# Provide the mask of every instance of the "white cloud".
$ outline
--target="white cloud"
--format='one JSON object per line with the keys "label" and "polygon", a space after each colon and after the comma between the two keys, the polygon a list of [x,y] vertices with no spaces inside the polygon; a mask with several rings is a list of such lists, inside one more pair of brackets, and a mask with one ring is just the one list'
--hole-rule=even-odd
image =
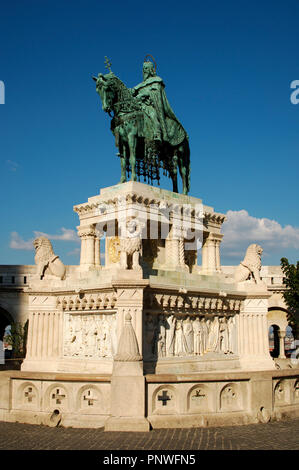
{"label": "white cloud", "polygon": [[51,240],[71,241],[80,242],[80,239],[77,234],[75,230],[67,229],[62,227],[61,230],[62,234],[58,235],[53,235],[38,231],[34,231],[34,237],[26,241],[16,232],[11,232],[10,248],[18,250],[34,250],[33,243],[35,238],[40,236],[44,236]]}
{"label": "white cloud", "polygon": [[278,250],[282,248],[288,248],[299,249],[299,228],[288,225],[282,227],[277,221],[266,218],[257,218],[249,215],[246,210],[234,211],[229,210],[227,213],[227,220],[223,225],[223,232],[224,236],[222,246],[222,252],[225,256],[238,257],[243,256],[248,245],[252,243],[259,243],[267,253]]}
{"label": "white cloud", "polygon": [[27,251],[33,250],[33,238],[25,242],[17,232],[13,232],[11,233],[10,248],[18,250],[29,250]]}
{"label": "white cloud", "polygon": [[79,255],[81,250],[79,249],[81,248],[77,247],[75,249],[67,253],[68,256]]}
{"label": "white cloud", "polygon": [[8,165],[10,171],[16,172],[19,166],[19,164],[18,163],[11,160],[6,160],[6,164]]}
{"label": "white cloud", "polygon": [[44,236],[50,239],[51,240],[73,241],[80,242],[80,238],[78,236],[76,231],[72,229],[67,229],[62,227],[61,229],[62,233],[61,235],[53,235],[38,231],[34,231],[35,237]]}

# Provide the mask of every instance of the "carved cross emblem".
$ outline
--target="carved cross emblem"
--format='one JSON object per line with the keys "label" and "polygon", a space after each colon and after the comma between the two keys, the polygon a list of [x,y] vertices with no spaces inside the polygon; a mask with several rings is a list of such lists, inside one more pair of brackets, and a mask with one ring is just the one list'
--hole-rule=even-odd
{"label": "carved cross emblem", "polygon": [[168,393],[165,389],[162,394],[163,395],[158,396],[158,401],[162,401],[162,406],[166,406],[167,405],[167,401],[171,400],[171,396],[170,398],[167,394]]}
{"label": "carved cross emblem", "polygon": [[87,405],[89,406],[93,406],[94,405],[94,401],[98,400],[97,399],[93,394],[92,390],[88,390],[86,394],[84,394],[83,399],[85,401],[87,401]]}
{"label": "carved cross emblem", "polygon": [[29,403],[31,403],[35,397],[35,395],[33,391],[32,387],[27,387],[27,391],[24,393],[25,397]]}
{"label": "carved cross emblem", "polygon": [[233,387],[229,387],[224,391],[223,396],[224,399],[228,404],[232,404],[236,398],[236,394],[232,388]]}
{"label": "carved cross emblem", "polygon": [[104,60],[105,66],[109,71],[110,72],[111,72],[111,68],[112,62],[107,58],[109,57],[105,56],[105,62]]}
{"label": "carved cross emblem", "polygon": [[192,395],[191,399],[193,400],[198,398],[200,399],[205,397],[206,396],[205,393],[203,393],[201,389],[197,389],[196,391],[195,389],[195,393],[196,394]]}
{"label": "carved cross emblem", "polygon": [[52,396],[52,400],[56,400],[56,404],[61,404],[63,400],[64,400],[66,396],[62,394],[61,394],[59,389],[56,389],[56,393],[53,393]]}

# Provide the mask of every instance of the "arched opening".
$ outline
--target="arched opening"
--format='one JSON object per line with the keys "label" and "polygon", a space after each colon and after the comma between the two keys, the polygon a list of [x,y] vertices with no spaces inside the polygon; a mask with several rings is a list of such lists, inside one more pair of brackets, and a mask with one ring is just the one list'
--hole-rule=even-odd
{"label": "arched opening", "polygon": [[269,347],[270,355],[274,358],[278,358],[280,354],[280,345],[279,334],[280,328],[276,325],[271,325],[269,328]]}
{"label": "arched opening", "polygon": [[[19,368],[22,362],[26,355],[26,348],[28,329],[28,319],[24,325],[20,322],[15,322],[12,316],[4,309],[0,306],[0,347],[2,348],[2,359],[6,359],[1,363],[5,362],[5,368],[10,366],[13,368]],[[4,355],[3,353],[4,348]]]}
{"label": "arched opening", "polygon": [[4,349],[4,352],[1,351],[3,358],[8,359],[12,358],[12,348],[10,345],[3,341],[6,335],[10,333],[11,326],[14,322],[12,316],[4,309],[0,307],[0,339],[1,343],[0,347]]}

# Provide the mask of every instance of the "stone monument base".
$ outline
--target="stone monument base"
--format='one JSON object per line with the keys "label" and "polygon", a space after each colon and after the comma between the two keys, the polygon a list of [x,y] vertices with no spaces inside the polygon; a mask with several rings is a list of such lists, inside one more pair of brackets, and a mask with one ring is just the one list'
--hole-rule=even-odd
{"label": "stone monument base", "polygon": [[[163,428],[225,426],[255,423],[294,417],[299,417],[299,368],[296,369],[247,372],[235,371],[188,374],[149,374],[144,377],[124,378],[132,387],[127,395],[126,384],[114,383],[111,375],[31,373],[18,371],[0,371],[0,421],[17,422],[53,426],[103,428],[107,431],[147,431],[151,428]],[[117,398],[113,390],[114,385],[120,395],[114,408],[113,401]],[[121,403],[121,408],[117,407],[117,403]],[[136,400],[139,395],[139,406]],[[142,396],[147,397],[144,403]],[[116,416],[117,412],[123,416]]]}
{"label": "stone monument base", "polygon": [[[47,266],[43,260],[43,249],[50,246],[42,236],[35,242],[40,254],[36,277],[28,285],[29,317],[27,351],[21,372],[0,372],[0,420],[79,427],[103,427],[107,430],[130,431],[148,431],[150,427],[177,427],[214,426],[262,422],[287,416],[299,416],[299,369],[277,370],[269,352],[267,313],[269,293],[255,272],[255,281],[238,282],[234,277],[222,275],[220,259],[221,226],[226,217],[197,199],[132,181],[103,189],[100,194],[75,207],[80,219],[81,257],[79,266],[64,270],[61,276],[47,275]],[[247,259],[258,267],[260,246],[252,245]],[[101,263],[100,244],[105,231],[105,263]],[[198,265],[198,250],[201,245],[202,265]]]}

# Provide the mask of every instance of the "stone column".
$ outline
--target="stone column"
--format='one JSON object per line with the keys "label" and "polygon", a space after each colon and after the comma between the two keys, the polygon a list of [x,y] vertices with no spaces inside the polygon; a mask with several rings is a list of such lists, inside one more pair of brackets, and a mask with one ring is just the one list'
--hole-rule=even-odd
{"label": "stone column", "polygon": [[81,250],[80,263],[80,267],[90,267],[95,265],[95,229],[93,225],[87,226],[81,226],[77,227],[78,229],[78,234],[81,239]]}
{"label": "stone column", "polygon": [[223,235],[217,234],[209,233],[207,237],[203,240],[202,253],[202,265],[201,274],[212,274],[221,272],[220,251],[220,245]]}
{"label": "stone column", "polygon": [[208,272],[209,274],[213,274],[217,271],[216,266],[216,240],[213,238],[209,236],[206,243],[207,243],[208,257]]}
{"label": "stone column", "polygon": [[202,259],[201,274],[207,274],[208,272],[208,252],[207,237],[205,237],[203,238],[202,251]]}
{"label": "stone column", "polygon": [[185,249],[184,245],[185,229],[178,225],[172,225],[172,226],[166,239],[165,246],[166,251],[165,256],[165,264],[171,269],[178,270],[176,269],[183,270],[189,270],[185,263]]}
{"label": "stone column", "polygon": [[213,274],[217,272],[216,263],[216,241],[210,234],[204,239],[202,249],[202,266],[201,273],[204,274]]}
{"label": "stone column", "polygon": [[219,240],[216,240],[216,271],[220,273],[221,273],[221,269],[220,252],[220,246],[221,240],[217,239]]}
{"label": "stone column", "polygon": [[100,254],[100,238],[96,236],[95,241],[95,266],[97,266],[97,267],[101,265]]}
{"label": "stone column", "polygon": [[285,353],[285,347],[284,342],[286,334],[286,331],[282,331],[280,330],[278,331],[279,341],[279,358],[284,359],[286,358]]}
{"label": "stone column", "polygon": [[261,295],[257,297],[251,296],[246,298],[242,303],[240,314],[236,316],[237,322],[237,334],[238,352],[241,368],[251,370],[266,369],[274,369],[275,366],[269,352],[267,315],[268,311],[268,299],[269,295],[266,292],[265,295]]}

